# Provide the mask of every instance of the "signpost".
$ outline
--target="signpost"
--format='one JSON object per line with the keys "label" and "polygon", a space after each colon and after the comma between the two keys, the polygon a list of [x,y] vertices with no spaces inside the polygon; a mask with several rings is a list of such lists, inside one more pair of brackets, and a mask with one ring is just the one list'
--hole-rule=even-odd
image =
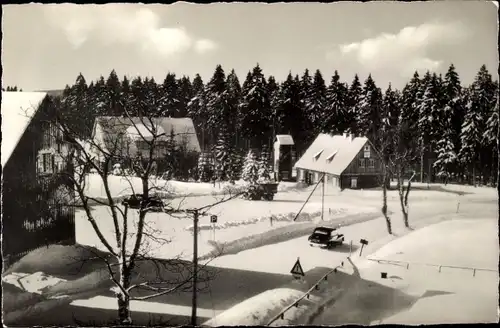
{"label": "signpost", "polygon": [[365,245],[368,245],[368,241],[364,239],[362,239],[360,241],[361,245],[362,245],[360,250],[360,254],[359,256],[363,255],[362,254],[363,249]]}
{"label": "signpost", "polygon": [[293,276],[297,279],[301,279],[300,278],[305,276],[304,272],[300,263],[300,261],[298,257],[297,260],[294,265],[290,272],[291,272]]}
{"label": "signpost", "polygon": [[218,217],[215,215],[211,215],[210,218],[210,223],[212,223],[213,229],[213,239],[215,242],[215,225],[217,222]]}

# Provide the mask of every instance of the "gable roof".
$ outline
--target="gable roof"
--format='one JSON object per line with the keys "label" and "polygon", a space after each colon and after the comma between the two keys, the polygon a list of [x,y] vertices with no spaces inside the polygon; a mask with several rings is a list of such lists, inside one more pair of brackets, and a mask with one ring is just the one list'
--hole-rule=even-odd
{"label": "gable roof", "polygon": [[357,137],[351,140],[350,136],[322,134],[319,134],[318,136],[304,154],[297,162],[294,166],[296,168],[336,175],[341,175],[368,141],[367,137]]}
{"label": "gable roof", "polygon": [[[153,137],[149,131],[152,127],[145,127],[150,126],[150,122],[149,118],[133,117],[129,118],[110,116],[101,116],[96,118],[94,127],[99,125],[103,133],[103,138],[106,148],[113,149],[114,147],[113,143],[117,141],[122,136],[126,136],[134,140],[139,140],[143,138]],[[165,139],[168,139],[171,131],[173,130],[175,135],[174,140],[176,144],[181,144],[184,140],[188,149],[192,151],[200,152],[201,150],[194,126],[193,121],[189,118],[171,118],[159,117],[150,119],[158,134],[165,133]]]}
{"label": "gable roof", "polygon": [[294,143],[293,139],[291,135],[276,135],[277,142],[281,145],[294,145]]}
{"label": "gable roof", "polygon": [[40,105],[47,95],[45,92],[12,92],[2,91],[1,109],[2,121],[1,162],[2,166],[5,165],[17,146],[21,138],[24,134]]}

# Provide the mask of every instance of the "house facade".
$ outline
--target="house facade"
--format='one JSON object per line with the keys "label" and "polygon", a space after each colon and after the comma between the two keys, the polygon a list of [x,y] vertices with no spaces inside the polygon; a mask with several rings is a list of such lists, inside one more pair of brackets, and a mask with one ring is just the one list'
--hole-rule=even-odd
{"label": "house facade", "polygon": [[297,172],[298,181],[302,181],[308,184],[316,184],[325,173],[325,185],[329,188],[342,190],[347,188],[350,189],[361,189],[378,187],[381,184],[382,172],[383,167],[378,153],[370,141],[364,137],[356,137],[348,134],[336,135],[320,134],[302,156],[295,165]]}
{"label": "house facade", "polygon": [[201,149],[193,123],[190,118],[173,118],[157,117],[151,118],[102,116],[95,119],[90,145],[94,156],[97,162],[104,163],[108,154],[113,154],[116,159],[107,164],[112,165],[119,164],[124,168],[128,167],[132,159],[142,158],[147,159],[150,155],[151,144],[154,144],[154,150],[152,154],[159,172],[165,172],[174,159],[169,157],[173,149],[185,156],[174,160],[185,161],[176,165],[183,166],[190,166],[193,161],[196,165]]}
{"label": "house facade", "polygon": [[51,97],[43,92],[2,92],[2,183],[3,235],[2,244],[4,256],[17,257],[39,247],[54,243],[62,242],[75,243],[74,218],[75,213],[73,205],[74,195],[70,177],[72,173],[72,166],[67,160],[71,145],[64,140],[55,120],[55,108]]}

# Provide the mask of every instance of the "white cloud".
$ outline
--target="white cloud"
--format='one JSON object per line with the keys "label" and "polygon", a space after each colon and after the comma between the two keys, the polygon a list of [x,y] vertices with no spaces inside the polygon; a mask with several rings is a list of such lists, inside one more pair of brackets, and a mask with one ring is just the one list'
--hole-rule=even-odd
{"label": "white cloud", "polygon": [[202,54],[205,53],[215,50],[217,47],[217,46],[212,40],[206,39],[201,39],[195,42],[195,49],[197,52]]}
{"label": "white cloud", "polygon": [[194,47],[198,52],[200,41],[204,50],[210,48],[215,50],[216,44],[212,41],[207,39],[197,40],[182,27],[172,27],[162,26],[159,16],[149,8],[142,6],[121,4],[91,5],[58,4],[44,6],[46,17],[54,26],[64,31],[68,40],[76,50],[91,39],[95,39],[107,45],[118,44],[136,46],[139,50],[163,56],[169,56],[187,51]]}
{"label": "white cloud", "polygon": [[333,51],[327,52],[327,58],[334,60],[341,59],[349,60],[353,59],[360,65],[372,72],[381,71],[395,71],[403,76],[407,76],[411,74],[416,70],[435,70],[441,65],[442,61],[431,57],[429,52],[434,46],[455,44],[462,41],[466,35],[466,30],[461,24],[457,24],[448,23],[444,24],[436,23],[427,23],[417,26],[411,26],[403,28],[396,34],[383,33],[375,37],[366,39],[348,44],[343,44]]}

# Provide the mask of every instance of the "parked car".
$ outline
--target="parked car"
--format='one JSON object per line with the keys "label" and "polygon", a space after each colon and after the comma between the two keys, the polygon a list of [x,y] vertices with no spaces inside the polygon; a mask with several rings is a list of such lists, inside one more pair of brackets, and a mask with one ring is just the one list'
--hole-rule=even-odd
{"label": "parked car", "polygon": [[337,232],[336,228],[321,227],[317,227],[313,232],[308,238],[309,243],[311,247],[316,247],[331,248],[343,244],[344,240],[344,235]]}
{"label": "parked car", "polygon": [[[129,196],[121,202],[124,206],[128,205],[129,208],[134,209],[140,209],[141,205],[144,201],[143,196],[142,194],[134,194]],[[154,212],[162,212],[164,208],[164,204],[162,200],[157,196],[150,196],[147,200],[147,201],[144,207]]]}

